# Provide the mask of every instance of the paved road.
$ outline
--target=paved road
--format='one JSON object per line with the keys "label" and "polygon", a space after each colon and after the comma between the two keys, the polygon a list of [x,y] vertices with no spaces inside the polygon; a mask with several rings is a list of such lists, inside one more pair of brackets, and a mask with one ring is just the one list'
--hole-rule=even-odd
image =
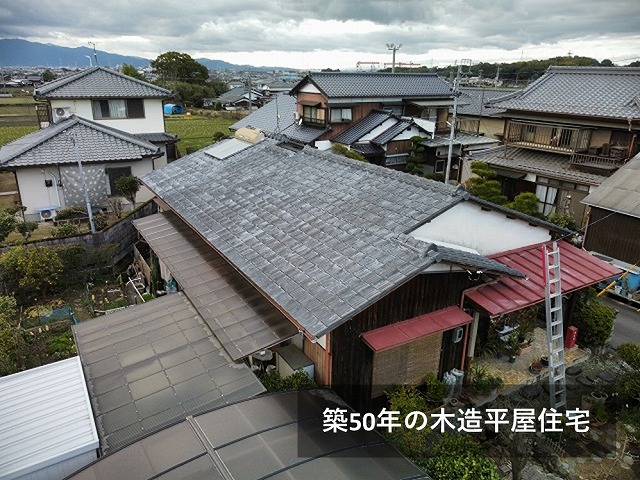
{"label": "paved road", "polygon": [[615,300],[611,297],[602,296],[603,302],[619,311],[616,318],[612,339],[612,346],[615,347],[622,343],[632,341],[640,344],[640,313],[633,307],[623,302]]}

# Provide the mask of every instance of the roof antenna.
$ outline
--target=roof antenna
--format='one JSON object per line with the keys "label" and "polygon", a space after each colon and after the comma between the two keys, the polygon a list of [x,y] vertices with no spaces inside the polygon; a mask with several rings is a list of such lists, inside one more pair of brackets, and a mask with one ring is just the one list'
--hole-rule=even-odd
{"label": "roof antenna", "polygon": [[99,65],[97,56],[96,47],[96,43],[90,41],[87,43],[93,47],[93,52],[94,56],[95,64],[97,67]]}

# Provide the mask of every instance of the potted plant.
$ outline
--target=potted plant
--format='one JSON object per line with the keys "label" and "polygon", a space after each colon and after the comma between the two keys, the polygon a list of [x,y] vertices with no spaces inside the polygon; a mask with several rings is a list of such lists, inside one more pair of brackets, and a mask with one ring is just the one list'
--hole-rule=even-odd
{"label": "potted plant", "polygon": [[533,349],[532,342],[532,338],[525,339],[527,340],[522,339],[521,341],[519,353],[520,356],[524,355],[531,351]]}
{"label": "potted plant", "polygon": [[484,367],[475,365],[471,372],[471,381],[470,385],[472,392],[481,396],[487,396],[492,394],[505,384],[504,383],[501,377],[489,374],[488,370]]}
{"label": "potted plant", "polygon": [[521,344],[520,339],[518,334],[511,334],[506,343],[506,348],[510,356],[509,361],[511,363],[515,363],[516,357],[520,352]]}
{"label": "potted plant", "polygon": [[591,423],[590,421],[591,426],[595,428],[599,428],[605,424],[606,424],[609,419],[609,414],[606,410],[604,403],[596,402],[591,410],[592,418]]}
{"label": "potted plant", "polygon": [[604,404],[604,403],[608,397],[608,395],[598,387],[591,392],[591,396],[596,404],[599,403]]}
{"label": "potted plant", "polygon": [[535,374],[539,374],[544,368],[541,361],[537,359],[537,361],[532,362],[529,367],[529,369],[530,373]]}

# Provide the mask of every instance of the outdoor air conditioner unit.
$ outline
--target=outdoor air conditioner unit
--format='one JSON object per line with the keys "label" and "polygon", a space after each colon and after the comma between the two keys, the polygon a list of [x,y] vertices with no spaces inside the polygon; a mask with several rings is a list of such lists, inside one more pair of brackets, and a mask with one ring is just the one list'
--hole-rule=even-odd
{"label": "outdoor air conditioner unit", "polygon": [[38,209],[41,221],[50,220],[54,220],[57,215],[57,211],[55,207],[51,207],[51,208]]}
{"label": "outdoor air conditioner unit", "polygon": [[58,123],[63,120],[68,118],[71,116],[71,112],[69,107],[58,107],[54,109],[53,110],[53,123]]}
{"label": "outdoor air conditioner unit", "polygon": [[300,113],[296,111],[295,113],[294,111],[294,121],[299,121],[302,117]]}

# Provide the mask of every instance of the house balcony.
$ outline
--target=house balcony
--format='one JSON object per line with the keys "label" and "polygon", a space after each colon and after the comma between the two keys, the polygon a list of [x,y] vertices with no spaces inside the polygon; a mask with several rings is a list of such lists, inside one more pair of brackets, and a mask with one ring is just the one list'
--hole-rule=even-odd
{"label": "house balcony", "polygon": [[614,170],[620,168],[626,161],[626,155],[618,156],[606,156],[588,153],[575,153],[571,155],[570,160],[571,165],[584,168],[593,168],[603,170]]}
{"label": "house balcony", "polygon": [[571,155],[581,152],[587,152],[589,146],[591,135],[591,129],[561,125],[539,124],[515,121],[509,121],[507,128],[507,132],[505,136],[504,143],[511,146],[554,152],[562,154]]}

